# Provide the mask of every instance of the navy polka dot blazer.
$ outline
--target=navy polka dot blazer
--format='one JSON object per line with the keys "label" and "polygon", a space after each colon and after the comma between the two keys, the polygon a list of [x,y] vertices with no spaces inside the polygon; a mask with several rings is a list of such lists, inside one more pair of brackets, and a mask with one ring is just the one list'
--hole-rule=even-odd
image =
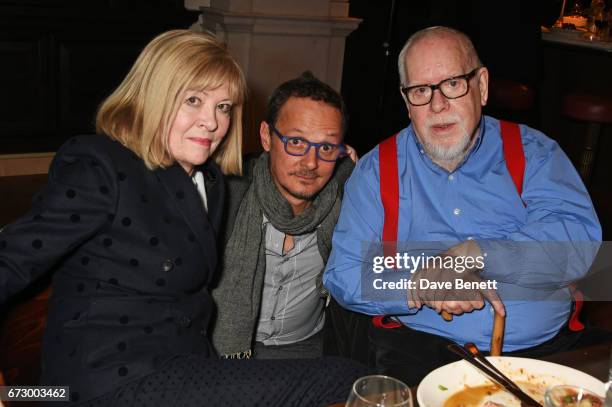
{"label": "navy polka dot blazer", "polygon": [[216,239],[222,215],[224,190],[223,176],[216,164],[208,163],[201,168],[205,177],[209,212],[205,212],[199,195],[191,179],[179,165],[152,171],[130,150],[105,136],[84,136],[71,139],[58,152],[50,168],[48,185],[35,197],[30,213],[0,231],[0,299],[1,303],[43,273],[53,272],[53,291],[43,345],[43,385],[69,385],[72,401],[91,399],[153,371],[164,361],[181,354],[214,355],[205,336],[213,301],[206,288],[213,276],[218,257]]}

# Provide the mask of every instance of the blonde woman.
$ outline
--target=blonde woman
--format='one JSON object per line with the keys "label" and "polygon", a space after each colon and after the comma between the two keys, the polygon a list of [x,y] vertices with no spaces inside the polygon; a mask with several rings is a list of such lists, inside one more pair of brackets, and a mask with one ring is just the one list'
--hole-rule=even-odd
{"label": "blonde woman", "polygon": [[70,401],[80,404],[103,405],[317,405],[343,400],[360,368],[338,360],[300,361],[287,363],[218,359],[209,343],[207,330],[214,305],[207,289],[218,262],[217,232],[221,224],[224,196],[224,175],[241,173],[242,111],[246,86],[241,69],[225,48],[210,36],[185,30],[163,33],[146,46],[123,82],[101,105],[96,120],[98,134],[72,138],[60,148],[50,168],[48,185],[38,194],[28,215],[0,231],[0,303],[43,273],[53,271],[53,290],[43,346],[42,384],[69,387]]}

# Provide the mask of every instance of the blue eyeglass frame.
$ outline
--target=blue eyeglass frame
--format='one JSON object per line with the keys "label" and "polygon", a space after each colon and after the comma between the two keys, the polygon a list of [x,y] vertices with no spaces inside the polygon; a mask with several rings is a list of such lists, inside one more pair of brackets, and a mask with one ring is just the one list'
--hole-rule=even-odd
{"label": "blue eyeglass frame", "polygon": [[[284,146],[284,149],[286,153],[292,156],[305,156],[310,150],[314,145],[317,158],[323,161],[328,162],[335,162],[339,159],[347,155],[347,151],[344,144],[336,144],[324,142],[325,143],[319,143],[311,142],[302,137],[290,137],[284,136],[273,124],[269,123],[268,124],[269,127],[276,136],[280,139]],[[298,139],[302,141],[307,144],[307,148],[305,150],[303,154],[299,154],[291,153],[287,150],[287,142],[293,139]],[[321,157],[319,152],[320,146],[327,145],[336,147],[339,151],[339,155],[333,160],[328,160]]]}

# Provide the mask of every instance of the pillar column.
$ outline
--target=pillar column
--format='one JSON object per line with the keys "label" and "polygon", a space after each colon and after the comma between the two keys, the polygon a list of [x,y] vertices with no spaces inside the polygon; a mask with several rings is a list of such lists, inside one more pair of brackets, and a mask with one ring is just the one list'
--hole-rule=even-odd
{"label": "pillar column", "polygon": [[341,83],[345,43],[346,38],[362,20],[348,17],[349,0],[185,0],[185,7],[201,11],[200,19],[191,29],[209,31],[225,42],[244,70],[249,88],[249,95],[245,112],[245,151],[250,152],[260,150],[259,133],[259,123],[264,118],[266,102],[272,91],[281,83],[296,76],[309,69],[317,77],[339,91]]}

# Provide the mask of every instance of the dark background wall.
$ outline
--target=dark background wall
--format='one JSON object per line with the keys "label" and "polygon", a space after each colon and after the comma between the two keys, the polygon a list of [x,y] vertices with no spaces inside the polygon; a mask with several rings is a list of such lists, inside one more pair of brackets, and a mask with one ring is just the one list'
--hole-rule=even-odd
{"label": "dark background wall", "polygon": [[185,11],[182,0],[82,0],[0,0],[0,154],[28,152],[55,151],[64,140],[75,134],[91,132],[97,106],[120,82],[144,45],[155,35],[172,28],[187,28],[197,20],[197,13]]}

